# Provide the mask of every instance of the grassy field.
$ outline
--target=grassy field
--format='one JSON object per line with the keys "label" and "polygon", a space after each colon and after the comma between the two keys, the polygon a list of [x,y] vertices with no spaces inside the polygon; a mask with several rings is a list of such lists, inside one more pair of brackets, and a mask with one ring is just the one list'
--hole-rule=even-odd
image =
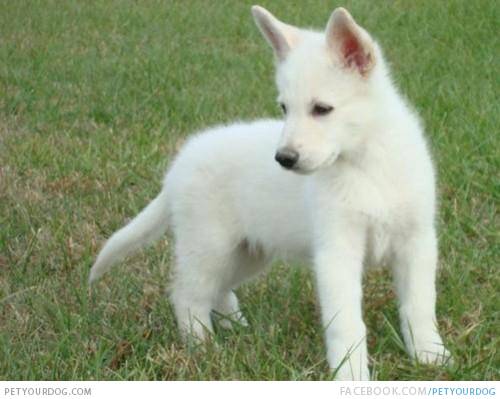
{"label": "grassy field", "polygon": [[[104,278],[90,296],[86,282],[89,268],[103,240],[146,205],[158,192],[163,172],[185,136],[207,125],[233,120],[280,115],[276,105],[271,52],[252,23],[248,1],[48,1],[0,0],[0,379],[264,379],[330,379],[312,279],[307,269],[277,264],[268,275],[238,290],[242,306],[251,326],[217,334],[213,342],[202,351],[181,344],[171,308],[164,294],[168,285],[171,256],[167,239],[131,259]],[[393,67],[395,80],[423,115],[439,175],[441,268],[438,281],[438,315],[441,331],[456,360],[452,367],[436,368],[413,365],[402,350],[396,306],[388,273],[370,273],[366,279],[365,309],[374,379],[416,379],[491,380],[500,378],[499,269],[500,246],[498,208],[500,194],[499,37],[500,8],[496,0],[456,1],[356,1],[342,2],[381,43]],[[323,27],[338,1],[262,2],[284,20],[298,25]]]}

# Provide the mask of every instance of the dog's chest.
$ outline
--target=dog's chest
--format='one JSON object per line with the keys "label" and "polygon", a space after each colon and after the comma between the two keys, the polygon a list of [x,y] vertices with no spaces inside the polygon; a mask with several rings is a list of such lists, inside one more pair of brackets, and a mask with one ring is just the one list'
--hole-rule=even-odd
{"label": "dog's chest", "polygon": [[353,219],[366,226],[366,241],[364,261],[367,267],[375,267],[384,266],[389,262],[394,235],[401,229],[397,226],[408,216],[400,212],[402,195],[384,176],[371,176],[349,168],[343,168],[336,178],[331,196],[334,200],[336,210],[332,213],[334,219],[339,212],[354,215]]}

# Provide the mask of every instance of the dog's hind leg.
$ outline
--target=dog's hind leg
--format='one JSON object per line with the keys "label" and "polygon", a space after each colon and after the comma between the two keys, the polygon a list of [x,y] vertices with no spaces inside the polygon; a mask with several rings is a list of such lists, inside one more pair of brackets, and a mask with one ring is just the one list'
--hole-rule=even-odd
{"label": "dog's hind leg", "polygon": [[181,239],[176,245],[176,261],[171,292],[171,299],[181,333],[185,337],[192,336],[204,340],[212,331],[211,312],[219,300],[221,288],[225,286],[225,275],[230,264],[228,254],[219,248],[197,241],[197,237],[192,237],[189,243],[184,243]]}
{"label": "dog's hind leg", "polygon": [[175,233],[176,239],[176,260],[171,293],[171,300],[173,304],[181,333],[185,336],[191,335],[203,340],[213,331],[211,315],[213,309],[225,315],[237,316],[239,311],[237,300],[231,289],[236,266],[235,245],[226,229],[215,221],[205,219],[198,225],[207,226],[203,229],[191,229],[189,225],[180,227]]}
{"label": "dog's hind leg", "polygon": [[178,261],[171,292],[171,300],[174,307],[179,329],[183,338],[187,338],[191,336],[204,340],[212,331],[212,325],[210,317],[211,309],[216,298],[216,282],[203,276],[193,270],[185,270],[189,267],[190,269],[197,261],[191,257],[190,261],[184,260]]}
{"label": "dog's hind leg", "polygon": [[215,264],[221,262],[221,258],[217,256],[210,256],[210,254],[191,254],[190,256],[178,257],[176,265],[171,292],[171,299],[175,312],[179,328],[182,334],[185,338],[192,336],[204,340],[213,331],[211,317],[211,311],[217,302],[219,296],[220,286],[219,277],[205,268],[207,264]]}
{"label": "dog's hind leg", "polygon": [[[210,319],[210,312],[214,298],[213,289],[196,284],[195,276],[190,276],[186,273],[177,271],[171,293],[171,298],[181,335],[185,338],[192,336],[204,340],[212,330],[212,322]],[[185,266],[182,262],[177,265],[178,270],[182,270]]]}
{"label": "dog's hind leg", "polygon": [[231,277],[226,288],[221,290],[218,300],[214,308],[215,314],[218,318],[218,324],[224,328],[231,328],[235,322],[246,327],[248,323],[240,309],[237,296],[233,290],[237,288],[244,282],[255,276],[264,270],[267,264],[262,253],[251,253],[245,240],[234,251],[231,258],[232,263],[231,270]]}

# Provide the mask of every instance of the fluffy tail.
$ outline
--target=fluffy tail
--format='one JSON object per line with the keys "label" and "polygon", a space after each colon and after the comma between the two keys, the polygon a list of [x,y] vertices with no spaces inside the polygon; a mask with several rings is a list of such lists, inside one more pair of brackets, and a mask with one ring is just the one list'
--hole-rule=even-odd
{"label": "fluffy tail", "polygon": [[155,240],[159,238],[166,230],[168,226],[166,193],[164,188],[161,193],[128,224],[124,227],[113,234],[106,243],[99,254],[95,263],[91,269],[89,279],[89,284],[91,284],[99,278],[111,268],[115,263]]}

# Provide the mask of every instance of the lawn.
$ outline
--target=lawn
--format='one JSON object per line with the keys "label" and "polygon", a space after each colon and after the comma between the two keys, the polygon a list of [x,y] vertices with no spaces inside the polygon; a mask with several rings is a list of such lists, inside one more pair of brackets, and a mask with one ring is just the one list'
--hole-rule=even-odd
{"label": "lawn", "polygon": [[[271,52],[254,26],[247,1],[212,0],[166,1],[0,1],[0,379],[204,379],[315,379],[330,379],[312,277],[307,269],[277,263],[269,274],[241,288],[238,293],[250,327],[220,333],[202,350],[181,344],[171,308],[165,296],[172,259],[168,238],[118,266],[90,292],[86,284],[89,269],[103,241],[158,193],[163,172],[186,136],[205,126],[233,120],[280,115],[276,105]],[[454,1],[358,1],[342,2],[381,43],[393,67],[395,81],[422,114],[438,171],[440,203],[439,215],[440,269],[438,280],[438,318],[443,336],[455,358],[455,365],[440,369],[412,364],[402,349],[396,305],[388,272],[369,273],[365,280],[365,311],[374,379],[384,380],[406,379],[499,380],[500,374],[499,270],[500,246],[498,207],[500,194],[499,24],[500,8],[496,0]],[[293,24],[323,28],[337,1],[263,2],[278,17]]]}

